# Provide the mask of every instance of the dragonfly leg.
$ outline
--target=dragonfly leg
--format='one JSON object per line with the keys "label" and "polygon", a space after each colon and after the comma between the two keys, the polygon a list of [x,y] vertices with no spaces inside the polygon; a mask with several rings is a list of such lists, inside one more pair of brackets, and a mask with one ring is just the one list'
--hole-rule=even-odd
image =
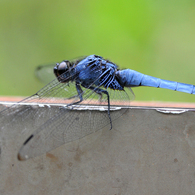
{"label": "dragonfly leg", "polygon": [[78,93],[78,95],[74,95],[75,96],[73,96],[65,99],[70,99],[78,97],[78,96],[79,95],[79,98],[80,100],[74,103],[68,105],[76,104],[79,103],[83,101],[83,98],[81,94],[83,93],[83,92],[79,84],[76,83],[76,88]]}
{"label": "dragonfly leg", "polygon": [[65,99],[68,99],[66,100],[72,99],[77,97],[79,95],[75,95],[73,96]]}
{"label": "dragonfly leg", "polygon": [[[77,104],[83,101],[82,92],[83,94],[83,92],[79,84],[77,83],[76,82],[76,87],[79,97],[80,100],[76,102],[69,104],[67,104],[67,107],[72,105]],[[78,97],[76,96],[71,97],[70,99],[74,97]]]}
{"label": "dragonfly leg", "polygon": [[80,85],[77,83],[76,82],[76,87],[79,97],[80,100],[72,104],[77,104],[83,101],[82,92],[83,94],[83,92]]}
{"label": "dragonfly leg", "polygon": [[107,94],[108,106],[108,114],[110,122],[110,127],[111,125],[110,131],[112,128],[112,122],[110,114],[110,98],[109,93],[105,90],[97,88],[90,86],[89,89],[93,90],[93,91],[99,95],[100,95],[100,99],[102,99],[102,94],[103,92],[106,96]]}

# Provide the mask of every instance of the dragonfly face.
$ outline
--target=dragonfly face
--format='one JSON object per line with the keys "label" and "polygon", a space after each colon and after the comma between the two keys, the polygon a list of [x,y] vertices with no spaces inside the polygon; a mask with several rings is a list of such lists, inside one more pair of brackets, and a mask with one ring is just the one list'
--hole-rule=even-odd
{"label": "dragonfly face", "polygon": [[64,83],[68,82],[70,80],[68,79],[70,75],[71,65],[70,61],[66,60],[65,60],[60,63],[56,63],[56,65],[53,70],[56,77],[58,78],[59,82]]}

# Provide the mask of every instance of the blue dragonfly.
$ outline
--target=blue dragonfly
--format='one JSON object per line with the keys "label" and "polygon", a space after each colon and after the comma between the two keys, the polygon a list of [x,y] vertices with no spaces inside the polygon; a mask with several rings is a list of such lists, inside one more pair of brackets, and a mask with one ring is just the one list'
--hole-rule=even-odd
{"label": "blue dragonfly", "polygon": [[[26,160],[52,150],[63,144],[79,139],[107,126],[112,130],[112,121],[118,118],[128,110],[129,103],[134,97],[131,87],[146,86],[170,89],[191,94],[195,94],[195,86],[193,85],[166,80],[161,79],[146,75],[130,69],[120,70],[116,64],[97,55],[90,55],[90,56],[71,61],[65,60],[52,66],[55,77],[56,78],[35,94],[27,98],[0,112],[0,116],[5,120],[8,127],[18,123],[17,119],[22,118],[22,122],[29,116],[35,120],[35,126],[31,127],[36,130],[28,138],[24,143],[19,151],[18,156],[18,160]],[[32,105],[45,106],[49,110],[51,106],[58,106],[55,114],[51,116],[41,116],[39,109],[33,109]],[[36,70],[39,77],[44,73],[49,75],[51,66],[41,66]],[[39,120],[37,128],[36,125],[36,121]],[[9,119],[5,118],[9,115]]]}

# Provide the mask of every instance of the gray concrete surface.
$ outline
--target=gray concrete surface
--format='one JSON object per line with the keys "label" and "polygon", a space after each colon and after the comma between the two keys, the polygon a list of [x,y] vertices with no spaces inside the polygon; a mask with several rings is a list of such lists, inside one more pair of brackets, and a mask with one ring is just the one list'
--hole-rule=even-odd
{"label": "gray concrete surface", "polygon": [[[82,139],[66,144],[44,155],[24,161],[18,161],[17,156],[18,150],[29,134],[33,133],[28,131],[28,125],[22,132],[20,128],[8,127],[1,120],[1,127],[5,127],[0,134],[0,145],[1,149],[0,158],[0,195],[27,194],[57,194],[80,195],[154,195],[174,195],[186,195],[195,194],[195,112],[185,110],[186,112],[180,114],[164,113],[151,109],[139,108],[135,107],[129,109],[127,113],[113,122],[113,128],[110,132],[107,127]],[[29,119],[26,123],[32,125],[33,121]]]}

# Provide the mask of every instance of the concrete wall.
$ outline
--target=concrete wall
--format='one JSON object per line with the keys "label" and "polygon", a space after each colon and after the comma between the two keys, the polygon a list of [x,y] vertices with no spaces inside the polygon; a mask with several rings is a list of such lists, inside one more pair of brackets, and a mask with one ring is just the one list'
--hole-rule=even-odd
{"label": "concrete wall", "polygon": [[[152,195],[195,194],[195,114],[192,110],[179,114],[164,114],[153,109],[137,108],[129,108],[127,113],[113,122],[113,128],[110,132],[107,127],[98,131],[82,139],[69,143],[41,156],[24,161],[18,161],[17,156],[18,151],[24,141],[32,132],[26,128],[22,130],[11,126],[7,127],[4,121],[1,121],[2,132],[0,138],[1,155],[0,156],[0,195],[9,194],[38,194],[42,195],[47,194],[90,195],[95,194],[100,195],[117,195],[121,194],[130,195]],[[26,121],[27,125],[31,121]]]}

